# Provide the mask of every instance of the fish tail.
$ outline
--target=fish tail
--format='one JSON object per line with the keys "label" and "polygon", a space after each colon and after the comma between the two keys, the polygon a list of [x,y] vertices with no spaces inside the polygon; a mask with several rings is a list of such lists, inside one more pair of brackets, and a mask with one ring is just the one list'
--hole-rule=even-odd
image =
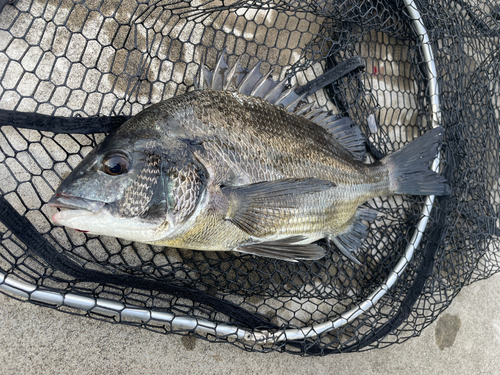
{"label": "fish tail", "polygon": [[381,163],[387,166],[389,170],[390,182],[390,190],[392,194],[427,195],[448,195],[450,192],[450,187],[444,178],[430,169],[431,162],[436,158],[443,131],[443,127],[438,127],[426,133],[396,152],[381,159]]}

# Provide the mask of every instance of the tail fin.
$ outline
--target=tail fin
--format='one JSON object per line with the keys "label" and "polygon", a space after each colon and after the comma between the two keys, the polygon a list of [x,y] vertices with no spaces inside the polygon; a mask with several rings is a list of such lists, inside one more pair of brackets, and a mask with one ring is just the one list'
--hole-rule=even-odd
{"label": "tail fin", "polygon": [[388,167],[390,175],[390,189],[392,193],[397,194],[424,195],[448,195],[450,192],[450,188],[445,179],[430,169],[430,165],[437,155],[439,143],[442,137],[443,131],[443,127],[438,127],[428,132],[394,153],[384,158],[380,161]]}

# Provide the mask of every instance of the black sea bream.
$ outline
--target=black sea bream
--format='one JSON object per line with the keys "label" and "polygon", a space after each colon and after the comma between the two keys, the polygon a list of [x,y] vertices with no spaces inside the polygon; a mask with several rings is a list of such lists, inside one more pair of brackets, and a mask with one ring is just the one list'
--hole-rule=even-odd
{"label": "black sea bream", "polygon": [[437,154],[442,128],[433,129],[405,147],[373,164],[364,164],[365,150],[363,134],[348,118],[337,117],[320,110],[315,110],[291,88],[284,89],[286,80],[279,82],[260,75],[258,66],[248,73],[238,63],[230,70],[222,56],[213,73],[202,67],[197,90],[152,105],[129,120],[111,134],[79,164],[61,184],[49,204],[65,209],[52,217],[56,223],[82,231],[170,247],[217,251],[231,250],[285,260],[320,259],[326,251],[314,242],[323,239],[331,240],[347,256],[358,247],[366,233],[365,221],[374,220],[376,213],[358,206],[374,197],[395,194],[446,195],[450,189],[442,178],[428,168]]}

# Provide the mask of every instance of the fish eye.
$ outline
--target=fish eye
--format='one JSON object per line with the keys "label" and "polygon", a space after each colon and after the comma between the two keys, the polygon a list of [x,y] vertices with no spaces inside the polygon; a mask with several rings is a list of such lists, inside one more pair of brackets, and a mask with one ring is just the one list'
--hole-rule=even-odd
{"label": "fish eye", "polygon": [[108,174],[114,176],[122,174],[128,172],[129,167],[130,163],[129,159],[126,155],[113,153],[106,156],[103,160],[103,171]]}

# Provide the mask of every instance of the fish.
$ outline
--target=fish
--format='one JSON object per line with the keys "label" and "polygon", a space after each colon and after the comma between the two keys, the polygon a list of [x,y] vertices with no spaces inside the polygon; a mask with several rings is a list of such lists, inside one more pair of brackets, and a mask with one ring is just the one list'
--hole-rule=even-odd
{"label": "fish", "polygon": [[297,94],[297,86],[289,84],[289,76],[276,82],[270,73],[262,76],[259,63],[250,70],[242,68],[240,58],[230,69],[222,53],[213,71],[202,64],[193,90],[149,106],[112,132],[76,166],[62,182],[47,204],[62,209],[53,215],[54,223],[84,232],[161,246],[206,251],[231,251],[293,262],[322,259],[327,251],[317,242],[321,240],[333,245],[350,260],[360,264],[354,254],[367,236],[368,226],[377,218],[377,212],[362,205],[372,198],[399,194],[422,195],[447,195],[451,190],[445,179],[430,169],[430,165],[437,155],[443,134],[443,127],[434,128],[399,150],[373,163],[366,163],[366,141],[360,127],[349,118],[315,107],[307,101],[306,94]]}

